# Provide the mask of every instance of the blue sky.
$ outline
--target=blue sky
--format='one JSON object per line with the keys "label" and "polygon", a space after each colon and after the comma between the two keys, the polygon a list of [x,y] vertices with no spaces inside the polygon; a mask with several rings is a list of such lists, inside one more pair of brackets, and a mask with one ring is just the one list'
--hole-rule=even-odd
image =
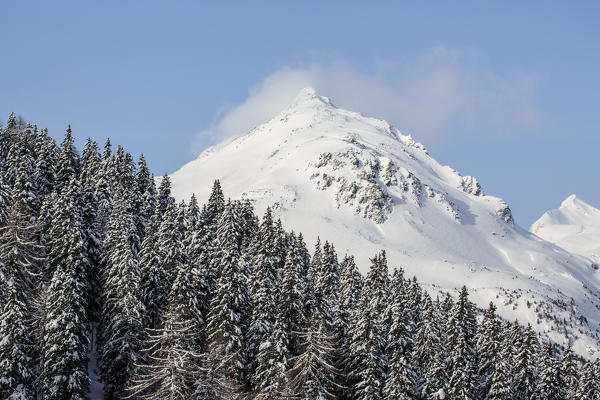
{"label": "blue sky", "polygon": [[228,136],[240,134],[282,109],[300,87],[310,84],[339,105],[387,120],[425,145],[437,160],[481,181],[486,193],[500,196],[509,203],[518,222],[525,227],[573,192],[595,206],[600,206],[598,163],[600,112],[600,1],[516,2],[384,2],[323,1],[285,2],[159,2],[143,1],[95,2],[87,1],[59,2],[4,1],[0,26],[0,121],[12,111],[61,137],[68,122],[81,142],[88,136],[101,142],[108,136],[136,154],[144,153],[156,175],[173,171],[194,157],[205,147]]}

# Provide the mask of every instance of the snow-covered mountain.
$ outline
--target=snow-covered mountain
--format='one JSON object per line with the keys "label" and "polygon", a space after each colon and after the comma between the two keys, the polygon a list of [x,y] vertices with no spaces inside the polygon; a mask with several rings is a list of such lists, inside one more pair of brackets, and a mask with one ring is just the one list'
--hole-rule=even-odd
{"label": "snow-covered mountain", "polygon": [[592,259],[594,263],[600,264],[600,210],[590,205],[573,194],[563,201],[558,209],[552,210],[547,212],[531,226],[530,231],[538,236],[563,248],[574,254],[581,255]]}
{"label": "snow-covered mountain", "polygon": [[194,192],[201,202],[207,199],[214,179],[219,178],[226,194],[234,198],[251,198],[260,214],[269,205],[273,206],[287,228],[302,232],[310,245],[319,236],[334,243],[339,254],[353,253],[364,272],[369,266],[369,257],[386,248],[391,267],[400,266],[427,286],[432,294],[448,291],[453,293],[465,283],[470,289],[471,297],[482,308],[491,300],[497,305],[499,314],[505,318],[531,324],[560,343],[565,343],[565,330],[576,339],[574,350],[587,357],[597,357],[600,353],[600,273],[591,268],[587,259],[573,255],[518,226],[513,220],[510,208],[502,199],[485,194],[479,182],[435,161],[421,144],[402,134],[387,122],[335,107],[328,98],[318,96],[312,88],[301,91],[293,103],[270,121],[241,136],[207,149],[196,159],[172,174],[173,193],[178,199],[187,198]]}

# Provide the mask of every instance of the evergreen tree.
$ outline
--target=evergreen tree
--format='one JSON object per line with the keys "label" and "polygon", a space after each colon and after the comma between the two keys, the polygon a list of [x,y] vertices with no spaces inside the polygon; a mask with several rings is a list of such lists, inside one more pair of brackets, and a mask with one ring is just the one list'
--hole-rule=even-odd
{"label": "evergreen tree", "polygon": [[435,398],[436,395],[440,396],[446,386],[448,379],[445,363],[445,356],[444,347],[442,341],[442,328],[436,318],[434,306],[429,296],[425,293],[423,307],[423,316],[417,327],[412,354],[415,366],[420,371],[417,375],[421,376],[421,385],[420,392],[422,398]]}
{"label": "evergreen tree", "polygon": [[364,283],[359,319],[352,333],[352,339],[351,350],[354,362],[351,380],[354,384],[353,393],[353,398],[360,399],[382,399],[384,395],[384,389],[387,366],[387,359],[385,353],[387,331],[385,331],[383,321],[387,295],[387,264],[384,251],[371,260],[371,266]]}
{"label": "evergreen tree", "polygon": [[219,220],[216,237],[218,252],[218,262],[221,268],[221,274],[216,292],[211,302],[208,320],[208,353],[206,357],[208,375],[203,382],[198,382],[199,390],[206,398],[215,398],[224,399],[235,398],[242,393],[244,366],[245,335],[247,330],[249,295],[247,284],[248,260],[241,251],[242,228],[240,224],[240,218],[232,204],[228,202]]}
{"label": "evergreen tree", "polygon": [[145,362],[138,367],[130,387],[131,394],[137,398],[152,400],[164,399],[185,400],[194,398],[196,378],[200,371],[200,355],[197,342],[198,331],[197,316],[189,309],[190,303],[194,298],[194,294],[190,290],[187,273],[181,268],[169,295],[168,305],[164,314],[162,326],[158,329],[149,329],[149,335],[145,347]]}
{"label": "evergreen tree", "polygon": [[558,400],[564,398],[563,393],[566,388],[562,384],[560,366],[554,356],[554,350],[552,345],[549,342],[545,347],[539,363],[540,369],[540,373],[539,386],[536,395],[536,399],[543,400]]}
{"label": "evergreen tree", "polygon": [[292,243],[286,257],[283,274],[283,280],[280,300],[282,309],[282,323],[287,333],[288,331],[289,352],[291,356],[298,356],[300,349],[299,334],[308,321],[305,314],[303,294],[305,290],[303,272],[305,268],[299,249],[299,245],[298,240],[292,231],[291,237]]}
{"label": "evergreen tree", "polygon": [[14,400],[34,399],[32,385],[34,378],[33,345],[30,330],[26,323],[28,316],[24,293],[15,282],[15,277],[10,277],[6,283],[6,300],[3,304],[0,317],[0,398]]}
{"label": "evergreen tree", "polygon": [[56,190],[59,194],[67,184],[73,179],[78,179],[81,171],[81,163],[79,155],[74,143],[74,139],[70,125],[69,125],[60,147],[60,151],[56,173]]}
{"label": "evergreen tree", "polygon": [[524,331],[520,345],[517,349],[516,347],[517,352],[514,361],[514,383],[513,381],[515,399],[531,399],[535,395],[537,388],[537,379],[538,375],[536,362],[538,353],[538,345],[537,336],[529,324]]}
{"label": "evergreen tree", "polygon": [[110,400],[120,398],[125,395],[125,391],[134,372],[136,363],[140,363],[140,350],[142,345],[144,306],[141,300],[140,285],[141,275],[135,243],[137,239],[136,227],[121,189],[117,194],[109,225],[109,231],[104,244],[106,251],[104,264],[108,267],[104,283],[102,316],[99,335],[100,353],[100,374],[104,382],[104,390],[105,398]]}
{"label": "evergreen tree", "polygon": [[448,395],[452,398],[469,399],[474,398],[475,375],[476,361],[475,336],[476,331],[475,308],[474,304],[469,301],[467,288],[464,285],[459,294],[459,297],[453,309],[447,325],[447,330],[446,344],[448,351],[449,358],[447,362],[449,367],[450,375],[447,391]]}
{"label": "evergreen tree", "polygon": [[288,374],[288,386],[287,390],[291,398],[305,400],[317,400],[337,399],[336,394],[345,390],[336,381],[336,377],[340,372],[333,364],[333,360],[337,358],[335,344],[336,337],[327,335],[320,327],[320,323],[316,318],[316,314],[313,314],[305,331],[301,336],[304,350],[300,355],[290,360],[292,367]]}
{"label": "evergreen tree", "polygon": [[481,397],[485,397],[489,391],[492,377],[494,373],[495,361],[498,355],[500,340],[500,323],[496,316],[496,308],[491,301],[489,306],[480,325],[479,324],[476,340],[477,349],[479,360],[477,374],[479,378],[478,390]]}
{"label": "evergreen tree", "polygon": [[[88,286],[86,276],[88,266],[82,239],[74,217],[69,220],[71,230],[64,246],[67,250],[67,257],[61,260],[54,272],[48,291],[46,319],[44,330],[42,379],[45,399],[86,399],[89,388],[89,380],[87,366],[88,362],[89,332],[86,315],[86,296],[88,292]],[[71,213],[75,214],[70,203]]]}
{"label": "evergreen tree", "polygon": [[580,378],[576,394],[576,398],[580,400],[595,400],[600,399],[600,381],[598,378],[600,375],[600,359],[596,359],[595,361],[586,363],[582,369]]}
{"label": "evergreen tree", "polygon": [[277,237],[270,209],[268,208],[262,221],[254,248],[254,254],[250,279],[252,310],[248,335],[249,374],[253,376],[256,365],[259,346],[271,337],[276,314],[276,300],[279,296],[280,278],[278,267],[279,259],[277,252]]}
{"label": "evergreen tree", "polygon": [[289,353],[288,348],[288,337],[283,320],[283,307],[278,307],[279,311],[275,318],[274,325],[267,340],[260,345],[257,356],[256,383],[256,399],[272,399],[286,396],[286,374],[288,366]]}
{"label": "evergreen tree", "polygon": [[559,368],[561,379],[561,383],[564,389],[564,394],[566,398],[570,399],[574,398],[577,388],[579,380],[579,367],[576,361],[571,347],[571,343],[569,342],[567,347],[562,356],[559,364]]}
{"label": "evergreen tree", "polygon": [[[397,273],[391,286],[393,290],[388,308],[386,312],[386,318],[389,322],[389,332],[387,336],[387,345],[385,353],[390,355],[389,366],[389,373],[385,382],[384,394],[389,398],[400,399],[411,399],[416,398],[417,386],[417,380],[416,367],[411,356],[413,350],[415,325],[414,316],[414,311],[411,305],[412,300],[411,295],[415,292],[412,283],[404,283],[402,274]],[[382,253],[376,263],[385,262],[385,253]]]}
{"label": "evergreen tree", "polygon": [[174,204],[174,200],[171,196],[171,184],[169,176],[166,174],[164,174],[158,189],[157,205],[158,211],[158,215],[162,216],[166,210],[168,206]]}

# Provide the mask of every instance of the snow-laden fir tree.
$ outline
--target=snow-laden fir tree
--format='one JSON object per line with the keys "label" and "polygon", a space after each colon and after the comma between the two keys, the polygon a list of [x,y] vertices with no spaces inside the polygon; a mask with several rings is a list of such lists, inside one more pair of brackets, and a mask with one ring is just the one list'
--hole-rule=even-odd
{"label": "snow-laden fir tree", "polygon": [[564,393],[567,388],[563,387],[559,362],[556,360],[555,355],[554,347],[551,343],[547,343],[542,350],[539,362],[539,372],[540,376],[538,389],[535,398],[541,400],[557,400],[565,398]]}
{"label": "snow-laden fir tree", "polygon": [[341,372],[334,365],[334,360],[337,359],[336,338],[327,334],[321,326],[317,314],[312,314],[308,324],[301,336],[303,351],[300,355],[290,360],[292,367],[288,373],[288,380],[287,391],[291,398],[302,400],[332,400],[337,398],[337,393],[342,392],[346,389],[337,382],[337,377]]}
{"label": "snow-laden fir tree", "polygon": [[154,213],[156,206],[156,201],[157,193],[154,178],[149,169],[146,161],[143,155],[141,155],[138,162],[137,175],[137,194],[138,192],[137,203],[135,207],[137,212],[136,219],[136,225],[138,229],[138,233],[142,238],[145,233],[145,230],[149,223],[150,219]]}
{"label": "snow-laden fir tree", "polygon": [[300,347],[299,334],[308,321],[305,313],[303,296],[305,292],[304,286],[306,283],[303,272],[306,268],[301,253],[300,247],[301,245],[293,232],[290,234],[291,240],[291,245],[287,254],[283,271],[283,278],[280,299],[282,318],[282,323],[288,335],[289,348],[288,348],[290,356],[297,356],[300,351]]}
{"label": "snow-laden fir tree", "polygon": [[386,342],[387,331],[383,329],[384,310],[387,304],[387,289],[388,275],[385,253],[382,252],[371,260],[371,266],[364,283],[358,320],[352,332],[351,354],[353,359],[352,374],[353,389],[352,397],[356,399],[383,399],[387,367]]}
{"label": "snow-laden fir tree", "polygon": [[171,196],[171,184],[170,179],[167,174],[164,174],[162,178],[158,189],[157,202],[158,215],[162,216],[165,212],[168,206],[174,204],[174,200]]}
{"label": "snow-laden fir tree", "polygon": [[500,322],[496,315],[496,307],[490,302],[489,306],[485,313],[482,322],[478,327],[476,339],[477,352],[479,357],[477,374],[480,378],[477,386],[477,390],[480,396],[484,398],[489,391],[492,377],[494,373],[495,361],[498,356],[500,341]]}
{"label": "snow-laden fir tree", "polygon": [[447,392],[450,398],[463,399],[471,399],[475,398],[476,371],[477,365],[475,341],[476,327],[475,310],[475,306],[468,298],[468,292],[466,286],[463,286],[459,294],[458,300],[454,306],[447,324],[446,333],[446,344],[448,355],[448,364],[450,377],[448,383]]}
{"label": "snow-laden fir tree", "polygon": [[[276,301],[279,297],[280,281],[280,273],[278,269],[279,257],[277,250],[277,234],[269,207],[264,216],[252,250],[254,254],[252,261],[252,269],[249,283],[251,292],[252,311],[248,333],[248,356],[250,361],[249,374],[253,377],[256,366],[257,356],[260,345],[267,341],[272,332],[276,315],[277,307]],[[254,384],[255,379],[251,378]]]}
{"label": "snow-laden fir tree", "polygon": [[208,343],[205,367],[208,372],[206,377],[201,377],[197,385],[201,398],[212,399],[230,399],[237,398],[241,395],[244,384],[245,354],[246,344],[245,339],[249,314],[248,266],[249,262],[245,254],[241,252],[242,229],[240,222],[240,217],[230,201],[228,202],[219,220],[217,227],[216,243],[218,262],[221,272],[217,289],[211,302],[208,320]]}
{"label": "snow-laden fir tree", "polygon": [[261,343],[258,350],[255,377],[256,386],[255,391],[257,400],[267,400],[287,397],[287,374],[289,358],[289,339],[284,322],[283,303],[279,303],[273,325],[270,334],[265,342]]}
{"label": "snow-laden fir tree", "polygon": [[11,276],[4,284],[5,297],[0,317],[0,398],[10,400],[33,400],[33,385],[35,364],[33,358],[34,351],[30,328],[27,324],[28,318],[28,308],[25,302],[25,292],[15,282],[15,277]]}
{"label": "snow-laden fir tree", "polygon": [[[339,354],[338,367],[343,373],[345,388],[351,388],[351,381],[347,379],[350,375],[353,362],[351,348],[351,329],[358,321],[363,281],[355,262],[353,256],[345,256],[341,264],[339,300],[340,304],[339,312],[336,321],[336,328],[337,334],[340,339],[339,346]],[[346,397],[350,393],[345,393]]]}
{"label": "snow-laden fir tree", "polygon": [[538,358],[539,345],[536,333],[532,329],[531,325],[528,324],[522,335],[519,345],[515,350],[513,374],[514,374],[513,387],[515,399],[532,399],[537,390],[538,384],[537,358]]}
{"label": "snow-laden fir tree", "polygon": [[575,358],[575,355],[572,350],[571,342],[569,342],[560,360],[559,367],[561,379],[561,383],[564,389],[564,396],[569,399],[576,398],[575,395],[579,379],[579,366]]}
{"label": "snow-laden fir tree", "polygon": [[448,377],[445,362],[445,355],[442,331],[443,325],[439,324],[436,318],[436,311],[429,295],[425,292],[424,297],[422,317],[416,328],[416,333],[413,346],[412,358],[420,376],[420,396],[423,398],[434,398],[441,397],[447,383]]}
{"label": "snow-laden fir tree", "polygon": [[[411,296],[415,293],[412,282],[402,282],[403,274],[395,273],[393,277],[394,281],[390,286],[392,290],[389,303],[385,314],[389,327],[386,343],[385,355],[389,355],[389,372],[385,381],[384,393],[388,398],[401,399],[416,399],[418,381],[417,374],[417,369],[412,358],[412,353],[414,345],[415,317]],[[382,252],[378,262],[385,262],[385,254]]]}
{"label": "snow-laden fir tree", "polygon": [[73,179],[78,179],[81,171],[81,162],[79,154],[74,144],[74,139],[70,125],[69,125],[60,146],[60,152],[58,160],[58,165],[56,171],[56,180],[55,189],[59,194],[67,184]]}
{"label": "snow-laden fir tree", "polygon": [[514,392],[512,386],[512,378],[511,349],[508,340],[504,340],[499,353],[494,363],[494,371],[491,378],[490,387],[486,399],[493,400],[512,400],[514,397]]}
{"label": "snow-laden fir tree", "polygon": [[137,231],[127,202],[127,198],[120,189],[114,200],[114,205],[109,224],[109,229],[104,246],[106,250],[104,263],[107,267],[107,275],[104,280],[102,316],[99,335],[100,355],[99,363],[100,373],[104,383],[104,390],[105,398],[111,400],[123,397],[135,368],[135,364],[140,362],[140,352],[143,336],[143,319],[145,312],[141,297],[140,283],[141,275],[138,257],[136,251]]}
{"label": "snow-laden fir tree", "polygon": [[200,372],[200,355],[197,338],[199,334],[197,318],[189,307],[193,302],[194,294],[189,285],[189,276],[182,266],[175,280],[168,299],[168,304],[162,319],[162,326],[157,329],[149,329],[143,352],[145,353],[144,362],[138,366],[129,388],[132,397],[149,400],[187,400],[194,397],[196,380]]}
{"label": "snow-laden fir tree", "polygon": [[[71,217],[67,221],[70,225],[70,234],[62,239],[66,244],[59,246],[67,249],[67,254],[65,258],[61,259],[54,271],[47,294],[46,305],[46,317],[44,330],[42,351],[43,355],[42,380],[44,399],[52,400],[69,399],[86,399],[89,388],[88,368],[89,326],[87,322],[86,307],[86,299],[89,288],[87,277],[88,263],[81,234],[75,218]],[[73,205],[67,202],[68,213],[74,214]]]}
{"label": "snow-laden fir tree", "polygon": [[600,381],[598,378],[600,375],[600,358],[592,362],[589,362],[584,365],[581,371],[580,378],[575,397],[580,400],[595,400],[600,399]]}

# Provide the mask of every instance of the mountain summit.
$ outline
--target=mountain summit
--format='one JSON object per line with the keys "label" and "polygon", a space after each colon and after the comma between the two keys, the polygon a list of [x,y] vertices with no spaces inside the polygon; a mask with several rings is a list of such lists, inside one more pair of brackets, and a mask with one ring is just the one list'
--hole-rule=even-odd
{"label": "mountain summit", "polygon": [[530,230],[536,235],[565,249],[572,253],[591,258],[596,264],[600,263],[600,210],[587,203],[575,195],[571,195],[564,200],[559,208],[547,212],[531,226]]}
{"label": "mountain summit", "polygon": [[582,355],[595,358],[600,348],[597,337],[600,331],[600,274],[591,268],[589,262],[537,237],[516,224],[508,206],[502,199],[484,194],[483,188],[475,178],[462,175],[450,167],[440,165],[422,145],[384,121],[335,107],[328,98],[320,96],[311,88],[304,88],[288,107],[273,119],[243,135],[205,150],[199,157],[172,174],[173,194],[180,199],[196,194],[200,200],[207,200],[213,179],[219,179],[225,192],[233,198],[246,198],[253,201],[259,213],[271,205],[286,227],[302,232],[310,244],[319,237],[332,241],[341,255],[345,252],[354,254],[364,271],[369,265],[368,258],[381,249],[385,249],[391,266],[402,267],[409,276],[415,276],[434,294],[448,292],[454,293],[464,284],[470,289],[474,301],[483,308],[491,300],[497,305],[499,314],[508,319],[531,323],[535,329],[564,344],[566,330],[576,341],[573,347]]}

